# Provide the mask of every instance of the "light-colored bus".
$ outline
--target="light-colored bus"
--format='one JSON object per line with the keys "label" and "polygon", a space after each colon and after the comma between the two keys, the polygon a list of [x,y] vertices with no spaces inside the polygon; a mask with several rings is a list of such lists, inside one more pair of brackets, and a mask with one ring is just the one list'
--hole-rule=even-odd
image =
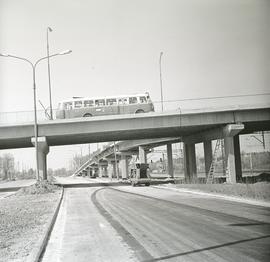
{"label": "light-colored bus", "polygon": [[138,113],[142,113],[154,111],[154,106],[150,98],[149,93],[145,93],[143,94],[130,95],[118,96],[102,97],[92,98],[84,98],[78,97],[63,101],[58,104],[58,108],[56,112],[56,118],[61,119],[67,118],[86,117],[107,115],[126,114]]}

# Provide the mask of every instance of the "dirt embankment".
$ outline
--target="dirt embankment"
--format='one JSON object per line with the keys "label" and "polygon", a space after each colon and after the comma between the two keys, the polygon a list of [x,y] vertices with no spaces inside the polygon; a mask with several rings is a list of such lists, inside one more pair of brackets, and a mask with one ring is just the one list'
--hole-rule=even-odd
{"label": "dirt embankment", "polygon": [[45,234],[46,225],[52,218],[61,195],[61,189],[49,183],[43,182],[20,190],[15,194],[9,197],[0,200],[0,261],[26,261],[27,257],[36,245],[40,236]]}

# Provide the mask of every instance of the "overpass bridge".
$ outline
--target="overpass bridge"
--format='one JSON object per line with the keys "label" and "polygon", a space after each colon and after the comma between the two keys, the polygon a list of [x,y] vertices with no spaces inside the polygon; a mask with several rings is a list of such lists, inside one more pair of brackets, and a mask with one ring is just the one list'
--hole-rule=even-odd
{"label": "overpass bridge", "polygon": [[[206,164],[206,169],[209,169],[212,157],[212,152],[211,141],[220,138],[224,138],[225,142],[225,150],[230,182],[235,182],[240,175],[239,159],[240,155],[239,134],[245,134],[260,131],[270,131],[270,104],[257,106],[240,107],[206,110],[199,110],[187,113],[183,113],[179,110],[170,112],[109,116],[86,118],[80,118],[46,121],[38,123],[38,143],[39,165],[40,172],[46,179],[46,155],[49,153],[49,146],[66,145],[99,142],[150,139],[171,138],[178,139],[184,143],[186,174],[191,178],[196,176],[196,171],[195,144],[203,141],[204,145]],[[0,149],[21,148],[32,147],[34,142],[34,132],[33,123],[23,123],[25,124],[0,125]],[[146,156],[141,145],[140,153],[142,160]],[[166,143],[170,148],[171,143]]]}
{"label": "overpass bridge", "polygon": [[[108,176],[108,166],[111,165],[112,167],[109,173],[109,177],[117,176],[118,172],[116,170],[119,162],[120,168],[120,175],[122,179],[126,179],[128,176],[128,160],[132,158],[133,155],[136,155],[140,160],[140,162],[146,163],[147,161],[146,154],[156,147],[167,145],[167,150],[171,150],[171,144],[174,143],[181,142],[181,138],[160,138],[156,139],[144,139],[138,140],[122,141],[115,143],[110,144],[102,150],[97,151],[82,165],[74,172],[74,175],[88,174],[86,175],[90,176],[98,169],[99,176]],[[169,172],[172,177],[173,175],[173,166],[169,164]],[[172,164],[172,151],[168,158],[170,163]]]}

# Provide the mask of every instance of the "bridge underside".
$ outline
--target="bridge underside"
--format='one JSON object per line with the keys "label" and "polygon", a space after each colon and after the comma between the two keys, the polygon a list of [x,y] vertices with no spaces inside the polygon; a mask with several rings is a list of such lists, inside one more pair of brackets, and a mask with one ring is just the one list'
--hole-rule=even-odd
{"label": "bridge underside", "polygon": [[[90,143],[128,140],[149,139],[155,138],[178,137],[183,137],[191,135],[199,134],[206,131],[210,131],[214,129],[223,127],[225,124],[221,125],[221,124],[216,125],[204,125],[196,126],[163,128],[141,129],[124,130],[114,131],[113,130],[109,131],[91,132],[92,131],[86,132],[73,134],[69,134],[45,135],[42,131],[42,126],[40,127],[39,136],[46,137],[48,146],[68,145]],[[16,138],[16,133],[9,138],[7,137],[3,139],[0,138],[0,149],[25,148],[34,146],[31,142],[31,138],[35,136],[34,135],[34,128],[30,126],[27,127],[33,130],[29,132],[31,135],[24,136],[18,135]],[[241,134],[245,134],[262,131],[270,131],[270,121],[265,121],[263,122],[251,122],[243,123],[245,127],[241,132]]]}

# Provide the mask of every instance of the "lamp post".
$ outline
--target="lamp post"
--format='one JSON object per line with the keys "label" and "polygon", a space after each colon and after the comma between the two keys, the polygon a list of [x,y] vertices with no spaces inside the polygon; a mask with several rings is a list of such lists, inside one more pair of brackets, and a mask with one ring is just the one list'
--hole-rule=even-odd
{"label": "lamp post", "polygon": [[160,76],[160,85],[161,99],[162,113],[163,111],[163,97],[162,82],[162,75],[161,64],[161,60],[163,53],[164,52],[160,52],[159,62]]}
{"label": "lamp post", "polygon": [[[29,60],[25,58],[16,56],[14,55],[0,53],[0,56],[7,57],[9,57],[25,61],[31,65],[33,77],[33,81],[34,101],[34,127],[35,145],[36,165],[36,176],[37,180],[40,180],[39,175],[38,152],[38,135],[37,118],[36,99],[36,67],[39,62],[43,60],[48,58],[47,56],[39,59],[34,63],[33,63]],[[67,51],[62,52],[51,55],[48,57],[53,57],[55,56],[68,54],[72,52],[71,50],[67,50]]]}
{"label": "lamp post", "polygon": [[114,153],[115,167],[117,178],[118,181],[119,179],[119,173],[117,161],[116,150],[116,146],[115,141],[113,142],[114,148]]}
{"label": "lamp post", "polygon": [[49,32],[52,32],[52,29],[49,27],[47,27],[47,35],[46,33],[47,39],[46,37],[47,41],[47,56],[48,72],[48,77],[49,89],[49,93],[50,109],[50,120],[53,120],[52,102],[51,89],[51,85],[50,68],[50,63],[49,46]]}

